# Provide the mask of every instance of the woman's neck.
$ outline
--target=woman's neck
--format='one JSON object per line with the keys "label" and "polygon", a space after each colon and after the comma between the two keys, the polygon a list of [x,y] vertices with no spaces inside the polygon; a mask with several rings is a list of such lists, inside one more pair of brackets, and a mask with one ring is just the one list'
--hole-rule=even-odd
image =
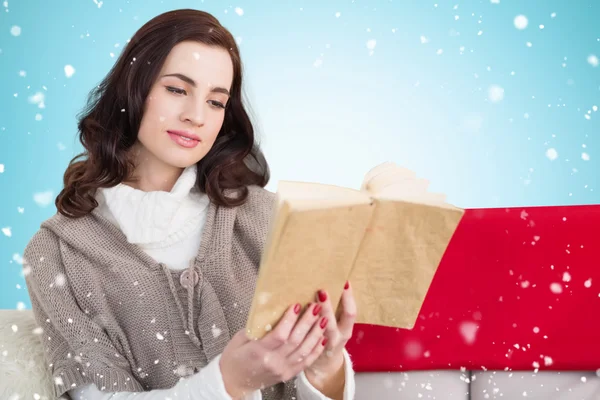
{"label": "woman's neck", "polygon": [[135,168],[133,172],[132,178],[122,183],[137,189],[147,192],[158,191],[163,191],[170,192],[184,169],[167,164],[160,160],[141,147],[135,150]]}

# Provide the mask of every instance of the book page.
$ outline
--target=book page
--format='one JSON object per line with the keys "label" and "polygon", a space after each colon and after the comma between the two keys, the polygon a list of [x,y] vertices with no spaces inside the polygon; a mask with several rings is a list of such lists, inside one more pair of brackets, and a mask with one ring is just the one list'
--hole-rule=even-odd
{"label": "book page", "polygon": [[463,214],[463,210],[395,200],[384,200],[376,199],[373,218],[366,233],[350,276],[358,309],[357,323],[373,324],[408,329],[413,327],[429,287],[448,244]]}
{"label": "book page", "polygon": [[362,190],[367,192],[374,198],[393,200],[403,200],[417,203],[421,203],[453,208],[452,206],[446,203],[446,195],[439,193],[433,193],[428,191],[429,181],[422,178],[418,178],[414,172],[390,162],[386,162],[375,167],[366,174],[362,186]]}
{"label": "book page", "polygon": [[409,183],[415,179],[416,179],[416,174],[408,169],[400,167],[396,164],[391,162],[385,162],[373,168],[366,173],[361,188],[361,190],[365,191],[372,195],[376,194],[388,186],[394,184],[402,184],[407,182]]}
{"label": "book page", "polygon": [[277,195],[279,203],[287,201],[293,210],[301,210],[330,208],[360,204],[368,204],[372,201],[367,193],[353,189],[334,185],[315,183],[287,181],[278,182]]}
{"label": "book page", "polygon": [[315,301],[316,292],[320,289],[328,290],[333,305],[338,304],[346,281],[349,275],[373,211],[371,203],[318,209],[294,210],[285,200],[277,212],[261,262],[255,292],[246,327],[248,336],[257,339],[262,337],[276,325],[287,308],[298,302],[304,306]]}

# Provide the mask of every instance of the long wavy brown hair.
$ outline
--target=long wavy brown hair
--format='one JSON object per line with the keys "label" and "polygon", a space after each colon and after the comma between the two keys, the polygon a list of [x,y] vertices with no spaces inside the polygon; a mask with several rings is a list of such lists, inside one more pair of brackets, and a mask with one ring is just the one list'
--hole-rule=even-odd
{"label": "long wavy brown hair", "polygon": [[[249,185],[265,186],[269,179],[269,167],[255,140],[254,129],[242,101],[242,65],[238,47],[231,33],[212,15],[198,10],[184,9],[167,12],[154,18],[141,27],[131,39],[113,67],[100,84],[90,92],[87,105],[78,120],[79,139],[84,148],[83,152],[72,159],[64,175],[64,187],[57,197],[55,204],[61,214],[74,218],[86,215],[98,206],[95,196],[96,190],[103,187],[112,187],[130,178],[134,168],[129,151],[136,142],[147,96],[172,48],[182,41],[196,41],[206,45],[224,48],[229,52],[233,65],[233,81],[222,127],[211,150],[197,164],[197,187],[213,201],[222,206],[231,207],[243,204],[247,199]],[[233,189],[234,196],[228,196],[228,189]]]}

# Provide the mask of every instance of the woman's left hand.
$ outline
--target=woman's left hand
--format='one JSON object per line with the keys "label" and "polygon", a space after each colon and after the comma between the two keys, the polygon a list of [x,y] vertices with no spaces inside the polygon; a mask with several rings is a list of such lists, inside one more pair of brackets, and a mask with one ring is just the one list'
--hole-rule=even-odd
{"label": "woman's left hand", "polygon": [[332,306],[329,294],[321,289],[316,295],[316,302],[323,308],[320,312],[321,318],[317,323],[323,322],[323,318],[327,318],[324,334],[326,342],[324,351],[314,363],[305,370],[306,376],[313,385],[322,386],[318,383],[329,386],[326,381],[336,377],[340,377],[343,389],[344,369],[344,356],[343,352],[347,342],[352,336],[354,326],[356,317],[356,306],[351,287],[347,281],[341,299],[341,310],[338,321],[335,314],[336,310]]}

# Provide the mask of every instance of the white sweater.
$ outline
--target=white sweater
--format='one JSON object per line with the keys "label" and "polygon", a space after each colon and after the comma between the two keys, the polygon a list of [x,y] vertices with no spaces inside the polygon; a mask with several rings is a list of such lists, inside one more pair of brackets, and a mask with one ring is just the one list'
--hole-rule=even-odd
{"label": "white sweater", "polygon": [[[197,255],[209,202],[208,197],[197,190],[194,186],[196,178],[196,165],[185,169],[170,192],[159,191],[145,192],[123,184],[107,189],[100,189],[96,197],[99,203],[98,211],[118,227],[126,236],[129,242],[136,244],[156,260],[165,264],[172,269],[182,270],[188,267],[190,261]],[[220,355],[193,376],[179,381],[173,388],[152,390],[147,392],[102,392],[92,384],[70,390],[69,395],[75,400],[163,400],[171,398],[182,400],[232,400],[225,388],[219,365]],[[313,387],[303,372],[296,378],[298,400],[324,400],[329,399]],[[345,367],[345,381],[344,400],[353,400],[355,389],[354,374],[348,353],[344,349]],[[262,393],[258,390],[246,396],[244,400],[262,400]]]}

